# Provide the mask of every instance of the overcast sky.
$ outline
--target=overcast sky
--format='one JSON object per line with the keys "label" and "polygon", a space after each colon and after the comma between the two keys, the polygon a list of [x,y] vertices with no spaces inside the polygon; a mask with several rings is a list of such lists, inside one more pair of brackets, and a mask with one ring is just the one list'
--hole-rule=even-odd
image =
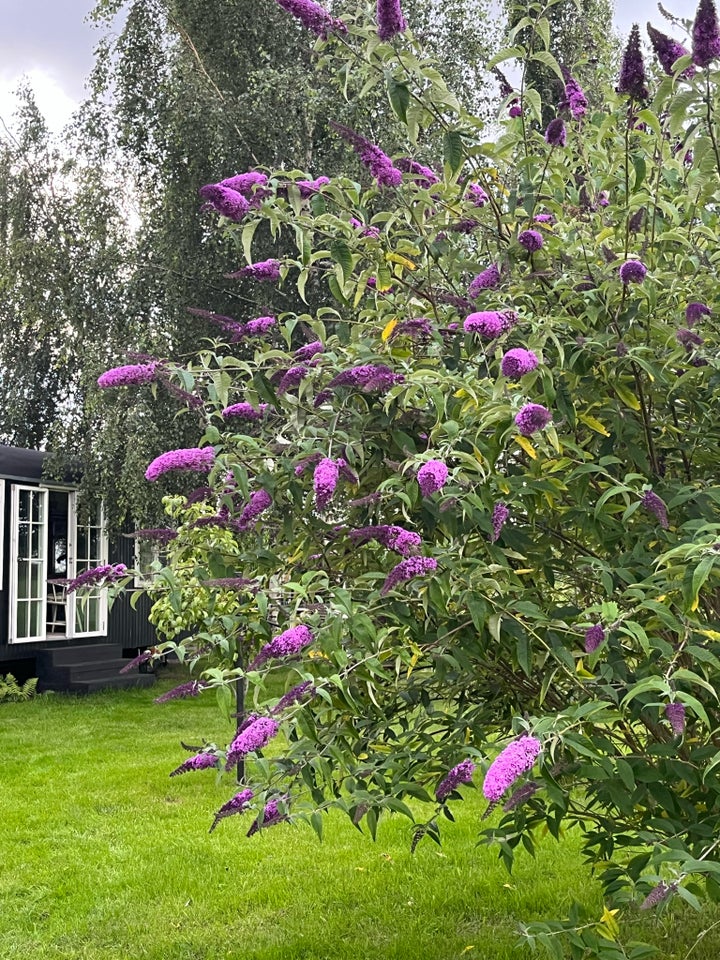
{"label": "overcast sky", "polygon": [[[83,83],[93,63],[93,49],[100,34],[84,20],[94,4],[92,0],[0,0],[0,117],[9,121],[15,103],[12,92],[24,76],[32,83],[41,109],[54,129],[61,127],[83,95]],[[635,20],[643,26],[648,19],[659,29],[671,32],[670,27],[658,12],[656,0],[616,0],[615,27],[625,35]],[[667,0],[663,5],[678,17],[693,18],[698,0]]]}

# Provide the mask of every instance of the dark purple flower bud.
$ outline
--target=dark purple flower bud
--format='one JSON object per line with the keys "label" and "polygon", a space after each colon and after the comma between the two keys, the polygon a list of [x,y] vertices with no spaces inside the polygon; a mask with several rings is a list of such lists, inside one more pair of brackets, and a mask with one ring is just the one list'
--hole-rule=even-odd
{"label": "dark purple flower bud", "polygon": [[347,26],[340,20],[331,16],[326,10],[313,0],[277,0],[278,4],[287,12],[299,20],[305,28],[319,37],[325,39],[333,32],[346,34]]}
{"label": "dark purple flower bud", "polygon": [[647,490],[641,499],[641,504],[647,511],[655,516],[663,529],[667,529],[669,525],[666,506],[662,499],[651,490]]}
{"label": "dark purple flower bud", "polygon": [[518,241],[528,252],[532,253],[538,251],[542,248],[544,241],[541,233],[533,229],[529,229],[521,232],[518,236]]}
{"label": "dark purple flower bud", "polygon": [[217,769],[219,766],[219,758],[214,754],[206,752],[202,752],[187,759],[170,773],[169,776],[174,777],[190,771],[206,769],[213,767]]}
{"label": "dark purple flower bud", "polygon": [[[665,73],[669,76],[673,76],[673,64],[680,58],[689,54],[682,44],[659,31],[647,22],[647,31],[655,53]],[[694,75],[695,71],[692,65],[679,75],[684,78],[690,78]]]}
{"label": "dark purple flower bud", "polygon": [[500,501],[494,505],[491,521],[492,525],[492,533],[490,539],[490,543],[495,543],[499,538],[503,528],[511,513],[505,503]]}
{"label": "dark purple flower bud", "polygon": [[394,374],[390,368],[384,365],[364,364],[342,371],[333,378],[327,386],[331,389],[342,386],[358,388],[366,392],[378,391],[385,392],[393,385],[404,381],[404,376],[400,374]]}
{"label": "dark purple flower bud", "polygon": [[523,804],[533,796],[540,788],[538,783],[531,781],[523,785],[515,790],[504,804],[502,808],[504,812],[510,812]]}
{"label": "dark purple flower bud", "polygon": [[243,509],[238,519],[234,525],[235,529],[240,532],[246,531],[264,511],[268,509],[272,504],[272,498],[268,492],[262,489],[252,493],[249,501]]}
{"label": "dark purple flower bud", "polygon": [[468,288],[468,296],[473,299],[477,298],[483,290],[490,289],[494,289],[499,285],[501,278],[500,270],[496,264],[491,264],[477,275],[470,284]]}
{"label": "dark purple flower bud", "polygon": [[402,171],[394,166],[391,159],[376,145],[351,129],[334,121],[330,121],[330,125],[346,140],[358,155],[361,162],[370,172],[380,186],[399,186],[402,181]]}
{"label": "dark purple flower bud", "polygon": [[356,529],[349,532],[349,539],[356,544],[362,544],[374,539],[385,547],[403,556],[415,555],[421,546],[422,540],[419,534],[396,525],[376,525]]}
{"label": "dark purple flower bud", "polygon": [[510,118],[516,118],[522,116],[522,108],[520,105],[520,101],[517,99],[512,102],[509,108],[508,114]]}
{"label": "dark purple flower bud", "polygon": [[627,356],[628,352],[628,348],[624,342],[620,341],[616,347],[616,355],[619,357],[623,357]]}
{"label": "dark purple flower bud", "polygon": [[649,95],[646,82],[644,63],[640,45],[640,39],[639,28],[637,24],[633,24],[623,56],[619,80],[616,90],[619,94],[624,94],[635,100],[641,101],[647,99]]}
{"label": "dark purple flower bud", "polygon": [[297,349],[294,353],[295,359],[305,362],[324,351],[324,346],[320,340],[316,340]]}
{"label": "dark purple flower bud", "polygon": [[304,625],[298,625],[285,631],[271,640],[263,646],[248,668],[250,670],[255,670],[268,660],[278,658],[297,655],[303,648],[313,642],[314,638],[312,631]]}
{"label": "dark purple flower bud", "polygon": [[286,796],[271,800],[265,805],[262,818],[255,819],[247,833],[248,837],[252,836],[259,830],[275,825],[288,819],[286,815],[282,814],[279,809],[280,803],[286,803],[289,798]]}
{"label": "dark purple flower bud", "polygon": [[549,225],[552,225],[556,223],[556,219],[554,215],[550,213],[539,213],[533,216],[534,222],[541,223],[545,223]]}
{"label": "dark purple flower bud", "polygon": [[720,31],[716,9],[713,0],[700,0],[692,30],[692,50],[693,62],[700,67],[707,67],[712,61],[720,56]]}
{"label": "dark purple flower bud", "polygon": [[692,327],[704,317],[702,316],[712,316],[712,311],[708,306],[699,302],[692,302],[687,305],[685,313],[687,326]]}
{"label": "dark purple flower bud", "polygon": [[550,146],[557,147],[564,147],[566,144],[566,130],[562,118],[554,118],[549,124],[545,132],[545,140]]}
{"label": "dark purple flower bud", "polygon": [[244,218],[250,209],[250,205],[247,199],[240,193],[226,186],[219,184],[209,184],[200,188],[199,192],[201,197],[218,213],[233,221],[238,222]]}
{"label": "dark purple flower bud", "polygon": [[646,213],[645,208],[641,207],[630,217],[628,224],[628,229],[630,233],[634,234],[639,232],[642,228]]}
{"label": "dark purple flower bud", "polygon": [[193,680],[175,687],[155,699],[154,702],[159,704],[171,701],[172,700],[198,696],[203,689],[209,685],[205,680]]}
{"label": "dark purple flower bud", "polygon": [[378,35],[382,41],[387,41],[406,30],[407,26],[406,22],[403,16],[399,0],[377,0],[376,10],[378,27]]}
{"label": "dark purple flower bud", "polygon": [[509,379],[516,380],[535,369],[538,366],[539,360],[536,354],[532,351],[522,348],[513,348],[505,353],[501,362],[501,371],[503,375]]}
{"label": "dark purple flower bud", "polygon": [[390,571],[381,589],[381,595],[386,595],[397,586],[410,580],[434,572],[437,568],[437,561],[433,558],[416,556],[402,560]]}
{"label": "dark purple flower bud", "polygon": [[685,348],[687,352],[692,352],[693,348],[701,345],[704,343],[704,339],[699,335],[690,329],[680,328],[676,333],[676,338],[681,345]]}
{"label": "dark purple flower bud", "polygon": [[471,233],[480,226],[480,222],[474,219],[468,218],[463,218],[449,226],[450,231],[466,235]]}
{"label": "dark purple flower bud", "polygon": [[647,267],[639,260],[628,260],[621,265],[619,269],[619,275],[622,282],[626,285],[633,283],[639,284],[643,282],[647,273]]}
{"label": "dark purple flower bud", "polygon": [[101,374],[97,382],[99,387],[105,389],[114,387],[146,384],[157,380],[159,363],[153,362],[139,365],[126,365],[110,369]]}
{"label": "dark purple flower bud", "polygon": [[653,888],[640,906],[641,910],[651,909],[664,901],[677,890],[678,883],[674,882],[668,885],[662,879],[659,884]]}
{"label": "dark purple flower bud", "polygon": [[515,422],[521,435],[528,437],[543,429],[552,421],[552,413],[543,405],[532,403],[525,404],[515,417]]}
{"label": "dark purple flower bud", "polygon": [[311,681],[304,681],[290,689],[287,693],[283,695],[276,705],[270,711],[271,714],[278,714],[288,707],[294,705],[307,696],[312,696],[316,690]]}
{"label": "dark purple flower bud", "polygon": [[602,207],[606,207],[610,204],[608,192],[603,190],[599,192],[597,196],[596,201],[597,206]]}
{"label": "dark purple flower bud", "polygon": [[670,703],[666,704],[664,712],[666,717],[670,724],[675,735],[679,737],[683,735],[685,730],[685,723],[686,711],[683,703],[675,701]]}
{"label": "dark purple flower bud", "polygon": [[309,371],[307,366],[303,365],[299,365],[287,369],[282,375],[277,388],[277,396],[283,396],[289,390],[299,385],[302,380],[307,376]]}
{"label": "dark purple flower bud", "polygon": [[596,624],[585,630],[584,641],[584,647],[587,654],[593,653],[605,639],[605,630],[601,624]]}
{"label": "dark purple flower bud", "polygon": [[133,658],[118,671],[122,674],[127,673],[134,669],[134,668],[146,663],[152,659],[153,655],[150,650],[146,650]]}
{"label": "dark purple flower bud", "polygon": [[428,338],[432,336],[433,332],[432,322],[427,318],[419,317],[402,321],[395,326],[391,332],[389,340],[393,340],[400,336],[406,336],[412,339],[419,338]]}
{"label": "dark purple flower bud", "polygon": [[246,811],[254,795],[252,790],[245,789],[236,794],[217,811],[214,819],[209,831],[211,833],[223,819]]}
{"label": "dark purple flower bud", "polygon": [[456,790],[461,783],[471,783],[476,766],[471,760],[467,759],[452,768],[436,789],[436,797],[439,803],[443,803],[452,792]]}

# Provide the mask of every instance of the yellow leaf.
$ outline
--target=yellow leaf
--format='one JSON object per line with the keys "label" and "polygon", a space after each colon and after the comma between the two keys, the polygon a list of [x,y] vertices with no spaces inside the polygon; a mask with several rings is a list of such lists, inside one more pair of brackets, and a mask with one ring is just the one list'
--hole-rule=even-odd
{"label": "yellow leaf", "polygon": [[585,414],[579,414],[579,419],[585,424],[593,430],[606,437],[610,437],[610,434],[601,421],[591,415]]}
{"label": "yellow leaf", "polygon": [[382,331],[381,338],[383,342],[387,342],[398,323],[398,319],[395,317],[390,320]]}
{"label": "yellow leaf", "polygon": [[612,385],[615,391],[622,401],[633,410],[638,411],[642,408],[639,400],[635,395],[628,387],[614,383]]}
{"label": "yellow leaf", "polygon": [[537,454],[534,448],[528,439],[524,436],[517,436],[515,439],[520,447],[533,459],[537,459]]}
{"label": "yellow leaf", "polygon": [[468,395],[466,391],[462,388],[460,388],[452,395],[456,398],[462,398]]}
{"label": "yellow leaf", "polygon": [[523,569],[518,569],[514,571],[517,575],[521,575],[533,573],[534,572],[534,568],[521,568]]}
{"label": "yellow leaf", "polygon": [[615,227],[606,227],[599,233],[596,239],[596,243],[600,243],[615,233]]}
{"label": "yellow leaf", "polygon": [[594,675],[590,672],[586,670],[583,663],[582,657],[578,662],[576,666],[576,675],[584,679],[594,679]]}
{"label": "yellow leaf", "polygon": [[615,917],[619,911],[618,909],[610,910],[605,907],[597,929],[600,934],[607,939],[612,940],[616,940],[620,932],[619,925]]}
{"label": "yellow leaf", "polygon": [[715,641],[720,640],[720,632],[708,629],[694,631]]}
{"label": "yellow leaf", "polygon": [[699,604],[699,593],[695,598],[690,608],[691,612],[695,612],[698,608]]}
{"label": "yellow leaf", "polygon": [[464,954],[468,953],[470,951],[475,949],[475,945],[468,945],[461,951],[461,955]]}
{"label": "yellow leaf", "polygon": [[416,270],[416,264],[406,257],[400,254],[392,252],[386,253],[386,260],[392,262],[399,264],[410,270]]}

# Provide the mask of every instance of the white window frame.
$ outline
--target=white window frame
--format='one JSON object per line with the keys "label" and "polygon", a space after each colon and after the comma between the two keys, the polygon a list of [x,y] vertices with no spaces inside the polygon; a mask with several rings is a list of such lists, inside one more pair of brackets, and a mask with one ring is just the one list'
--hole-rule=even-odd
{"label": "white window frame", "polygon": [[[83,603],[83,597],[75,591],[67,595],[67,638],[77,638],[107,635],[108,621],[108,611],[107,588],[102,588],[100,592],[99,630],[87,631],[79,631],[75,630],[77,605]],[[78,527],[77,504],[78,495],[76,491],[70,491],[68,509],[68,578],[71,579],[77,576],[77,557]],[[100,554],[99,565],[108,564],[108,539],[105,527],[104,507],[101,503],[99,516],[100,536]]]}
{"label": "white window frame", "polygon": [[36,636],[17,637],[18,585],[18,570],[17,561],[19,549],[19,504],[21,491],[28,491],[39,496],[43,503],[43,528],[47,531],[49,495],[47,489],[27,484],[11,484],[10,546],[10,584],[8,618],[8,643],[32,643],[44,640],[47,634],[47,572],[48,568],[47,545],[47,535],[43,536],[42,541],[44,546],[42,559],[43,565],[41,578],[42,592],[40,599],[43,613],[41,620],[42,632]]}

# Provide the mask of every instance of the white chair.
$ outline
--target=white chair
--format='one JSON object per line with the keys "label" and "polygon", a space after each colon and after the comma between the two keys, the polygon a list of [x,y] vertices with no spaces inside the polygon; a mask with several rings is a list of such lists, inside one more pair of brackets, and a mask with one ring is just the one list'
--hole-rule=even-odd
{"label": "white chair", "polygon": [[67,627],[66,600],[64,587],[60,584],[48,582],[47,587],[47,606],[48,610],[47,623],[47,633],[65,635]]}

